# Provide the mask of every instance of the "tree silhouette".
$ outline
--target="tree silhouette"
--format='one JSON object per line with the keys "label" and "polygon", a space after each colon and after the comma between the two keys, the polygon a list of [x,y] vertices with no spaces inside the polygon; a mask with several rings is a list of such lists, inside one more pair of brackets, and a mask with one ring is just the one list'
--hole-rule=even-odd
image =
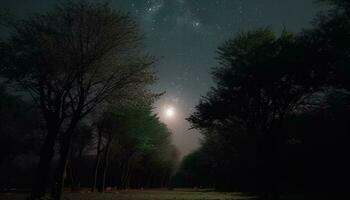
{"label": "tree silhouette", "polygon": [[[37,150],[36,145],[40,145],[40,129],[41,119],[34,119],[30,116],[36,114],[36,110],[32,108],[30,102],[26,102],[18,96],[11,94],[7,91],[5,86],[0,85],[0,129],[0,142],[1,140],[0,149],[0,165],[4,164],[12,159],[17,155],[30,152],[34,152]],[[19,123],[22,126],[18,126]]]}
{"label": "tree silhouette", "polygon": [[[195,111],[188,119],[194,128],[200,129],[205,137],[202,152],[207,154],[210,159],[214,159],[216,163],[209,166],[224,174],[217,177],[221,187],[235,188],[252,190],[269,193],[264,196],[270,199],[278,199],[282,188],[281,180],[286,177],[286,170],[291,170],[287,165],[298,167],[298,163],[305,162],[306,156],[295,152],[303,152],[309,155],[308,150],[324,152],[320,147],[309,141],[305,145],[297,145],[305,140],[293,138],[298,131],[285,126],[293,117],[302,120],[304,114],[313,113],[311,123],[324,123],[323,130],[313,125],[313,130],[307,128],[307,122],[301,126],[305,127],[302,132],[307,137],[318,139],[312,132],[326,135],[340,127],[343,127],[332,138],[330,145],[339,144],[343,149],[345,145],[337,139],[342,138],[346,140],[343,134],[344,124],[340,118],[343,114],[335,114],[337,121],[322,117],[322,111],[315,114],[315,110],[324,110],[321,103],[335,91],[348,93],[349,87],[349,26],[349,1],[340,1],[331,0],[326,2],[336,5],[329,11],[317,18],[314,29],[306,30],[298,35],[293,35],[284,31],[279,38],[272,31],[265,29],[243,33],[228,41],[218,48],[218,58],[219,66],[213,69],[212,75],[216,84],[197,106]],[[290,163],[285,156],[295,157],[299,156],[295,163]],[[332,105],[338,104],[336,98],[332,98]],[[343,155],[342,151],[335,151],[337,155]],[[324,138],[319,138],[323,143],[327,143]],[[347,106],[341,106],[343,110],[347,111]],[[235,177],[236,181],[232,181],[231,177]],[[341,173],[346,174],[343,169]],[[331,178],[327,180],[336,181]]]}
{"label": "tree silhouette", "polygon": [[287,114],[295,111],[305,104],[307,99],[313,95],[318,85],[314,82],[318,74],[313,74],[310,68],[305,68],[302,55],[303,51],[299,46],[297,38],[290,33],[284,32],[277,38],[273,32],[267,29],[261,29],[252,32],[242,33],[233,40],[229,40],[218,49],[218,59],[220,66],[215,68],[212,73],[217,86],[211,90],[206,97],[201,100],[194,113],[189,119],[194,128],[198,128],[205,131],[204,134],[218,134],[235,144],[238,152],[242,158],[241,163],[246,162],[246,166],[255,166],[263,169],[265,177],[263,179],[265,183],[260,185],[266,191],[273,195],[278,193],[278,156],[278,146],[281,142],[279,134],[275,132]]}
{"label": "tree silhouette", "polygon": [[57,170],[52,196],[60,200],[63,186],[63,179],[72,138],[75,129],[80,120],[90,113],[96,107],[110,97],[117,98],[122,98],[132,91],[154,80],[152,69],[152,61],[139,53],[140,35],[139,37],[137,26],[131,17],[117,12],[105,4],[93,3],[86,1],[63,1],[53,12],[35,16],[26,20],[22,20],[12,26],[13,32],[10,38],[1,45],[2,49],[6,54],[1,64],[5,71],[5,75],[23,87],[32,97],[39,107],[46,122],[47,134],[41,152],[38,173],[32,195],[34,199],[39,198],[44,195],[53,155],[55,142],[59,133],[61,139],[60,162]]}

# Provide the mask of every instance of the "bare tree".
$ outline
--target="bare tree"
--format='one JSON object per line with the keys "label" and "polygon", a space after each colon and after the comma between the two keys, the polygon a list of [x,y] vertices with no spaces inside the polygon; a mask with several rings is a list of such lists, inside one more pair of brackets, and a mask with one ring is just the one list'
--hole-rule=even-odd
{"label": "bare tree", "polygon": [[105,122],[105,118],[102,118],[101,120],[97,122],[95,126],[96,126],[96,156],[94,165],[93,178],[93,182],[91,188],[91,192],[94,192],[97,186],[97,182],[99,169],[101,161],[101,154],[102,154],[104,149],[103,146],[102,142],[103,138],[104,126]]}
{"label": "bare tree", "polygon": [[72,136],[79,121],[91,112],[96,107],[110,98],[125,98],[130,92],[137,90],[154,81],[154,75],[152,69],[153,60],[140,53],[140,37],[136,23],[130,16],[116,12],[106,4],[91,3],[87,1],[65,1],[56,8],[53,12],[33,17],[29,19],[20,21],[13,26],[13,32],[10,39],[0,46],[7,51],[2,67],[6,69],[6,75],[24,88],[38,104],[46,122],[47,134],[41,151],[38,172],[32,194],[32,199],[37,199],[44,195],[50,170],[51,161],[54,154],[54,148],[58,135],[60,135],[60,157],[55,179],[52,195],[55,199],[61,199],[64,176],[71,144]]}

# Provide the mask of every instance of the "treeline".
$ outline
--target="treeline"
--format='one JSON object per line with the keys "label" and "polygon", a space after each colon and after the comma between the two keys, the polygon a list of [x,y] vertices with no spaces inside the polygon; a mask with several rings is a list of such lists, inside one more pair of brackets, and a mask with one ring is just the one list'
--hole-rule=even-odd
{"label": "treeline", "polygon": [[167,128],[152,111],[152,103],[162,94],[154,94],[146,88],[156,80],[153,67],[154,59],[146,54],[142,48],[142,38],[137,25],[133,18],[127,14],[114,10],[107,4],[90,1],[66,1],[59,3],[54,10],[48,13],[35,15],[22,20],[14,20],[2,15],[1,24],[2,28],[7,31],[0,40],[0,78],[1,82],[0,101],[0,153],[0,189],[23,188],[32,187],[31,199],[41,199],[50,191],[51,199],[61,199],[64,187],[70,186],[74,190],[78,190],[82,187],[90,187],[92,191],[104,191],[111,188],[120,189],[150,187],[164,187],[168,185],[178,156],[176,148],[170,142],[170,132]]}
{"label": "treeline", "polygon": [[[168,187],[178,159],[178,154],[176,149],[171,143],[170,139],[171,133],[164,124],[160,122],[157,116],[153,114],[148,104],[143,106],[133,107],[124,106],[118,109],[112,106],[101,113],[95,113],[88,119],[78,124],[73,139],[65,177],[66,187],[70,187],[72,191],[78,191],[82,188],[102,192],[107,189],[151,188]],[[1,94],[0,113],[2,117],[1,130],[1,190],[18,189],[26,189],[31,186],[34,178],[36,164],[45,133],[42,119],[38,119],[39,113],[35,112],[35,107],[29,102],[23,101],[21,97],[8,94],[3,90]],[[54,169],[58,159],[53,160]]]}
{"label": "treeline", "polygon": [[278,35],[269,29],[261,29],[242,33],[227,41],[218,48],[218,66],[212,69],[212,75],[216,84],[197,106],[195,111],[188,119],[193,128],[199,129],[205,137],[201,149],[186,157],[176,178],[177,184],[195,187],[214,187],[220,190],[254,192],[264,199],[279,199],[282,194],[293,193],[310,194],[309,199],[336,199],[348,191],[346,184],[349,179],[349,164],[348,160],[350,149],[349,141],[350,137],[349,117],[350,105],[350,2],[345,0],[328,0],[332,8],[315,19],[314,28],[295,34],[285,31]]}

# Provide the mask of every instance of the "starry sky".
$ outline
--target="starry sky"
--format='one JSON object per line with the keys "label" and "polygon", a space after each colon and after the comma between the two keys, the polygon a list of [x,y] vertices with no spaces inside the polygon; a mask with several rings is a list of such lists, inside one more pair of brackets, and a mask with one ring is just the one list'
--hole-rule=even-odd
{"label": "starry sky", "polygon": [[[145,49],[158,59],[156,68],[159,81],[151,88],[157,92],[167,91],[165,95],[155,104],[155,112],[159,113],[160,117],[169,127],[173,133],[173,141],[183,156],[199,146],[200,136],[195,130],[189,130],[189,125],[185,120],[190,114],[199,100],[209,89],[213,84],[210,74],[210,69],[216,65],[215,58],[215,50],[224,40],[234,37],[238,32],[251,30],[261,27],[269,27],[278,32],[284,29],[294,32],[310,27],[312,20],[320,10],[320,5],[315,4],[314,0],[108,0],[115,9],[128,12],[136,18],[145,36]],[[45,12],[52,8],[56,1],[52,0],[0,0],[0,9],[8,10],[16,16],[21,17],[37,12]],[[164,117],[164,109],[167,105],[175,108],[175,116],[171,119]]]}

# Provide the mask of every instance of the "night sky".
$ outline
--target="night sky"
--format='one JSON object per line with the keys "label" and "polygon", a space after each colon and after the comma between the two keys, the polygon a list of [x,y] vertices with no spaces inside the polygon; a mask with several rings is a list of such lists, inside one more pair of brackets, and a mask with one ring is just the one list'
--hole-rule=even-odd
{"label": "night sky", "polygon": [[[158,59],[156,68],[159,80],[151,89],[158,92],[166,91],[165,95],[155,104],[156,110],[162,119],[174,133],[174,141],[183,155],[198,147],[199,143],[199,134],[188,130],[189,126],[185,119],[192,112],[200,97],[206,94],[212,84],[210,69],[216,65],[215,58],[215,50],[224,40],[232,37],[241,31],[252,30],[261,27],[269,27],[278,32],[284,29],[294,32],[310,27],[312,20],[320,9],[318,5],[314,4],[314,0],[110,0],[109,2],[117,9],[130,12],[137,19],[146,38],[145,47],[147,51]],[[52,8],[56,1],[52,0],[0,0],[0,8],[7,10],[19,17],[24,17],[31,13],[47,11]],[[174,107],[175,113],[172,118],[166,117],[164,111],[167,106]]]}

